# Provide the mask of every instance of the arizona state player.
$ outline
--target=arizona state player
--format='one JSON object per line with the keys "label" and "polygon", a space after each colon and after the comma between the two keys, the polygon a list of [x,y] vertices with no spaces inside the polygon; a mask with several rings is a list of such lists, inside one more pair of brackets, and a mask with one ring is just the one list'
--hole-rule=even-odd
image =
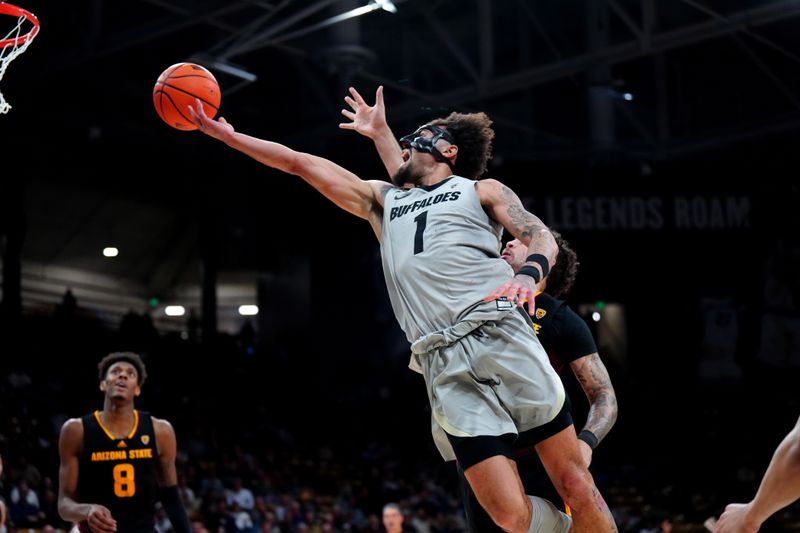
{"label": "arizona state player", "polygon": [[178,493],[175,461],[177,444],[174,430],[168,421],[155,418],[134,408],[134,399],[139,395],[146,376],[145,366],[139,355],[131,352],[115,352],[104,357],[98,365],[101,391],[105,394],[103,410],[66,421],[61,430],[59,444],[60,459],[58,509],[62,519],[77,523],[83,533],[154,533],[154,504],[160,499],[176,533],[190,533],[190,527],[186,512]]}
{"label": "arizona state player", "polygon": [[[617,400],[607,369],[601,360],[591,332],[585,322],[560,298],[569,293],[574,283],[578,267],[577,255],[566,240],[556,231],[552,231],[559,248],[558,260],[546,278],[543,292],[535,297],[535,314],[531,317],[534,329],[549,357],[552,365],[560,375],[567,366],[572,369],[590,404],[587,419],[578,436],[581,453],[587,465],[591,463],[593,449],[607,435],[617,418]],[[526,432],[521,432],[515,444],[516,459],[521,479],[527,494],[535,494],[554,502],[561,500],[536,453],[534,445],[541,438],[537,428]],[[469,531],[473,533],[501,532],[477,501],[459,467],[459,472]],[[526,248],[520,241],[515,239],[507,243],[502,252],[502,258],[508,262],[516,272],[525,262]]]}

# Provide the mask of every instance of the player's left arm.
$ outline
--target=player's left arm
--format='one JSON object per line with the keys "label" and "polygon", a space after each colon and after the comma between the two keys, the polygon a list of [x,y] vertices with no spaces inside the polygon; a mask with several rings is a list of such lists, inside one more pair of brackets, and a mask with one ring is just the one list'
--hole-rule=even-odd
{"label": "player's left arm", "polygon": [[591,461],[593,448],[606,437],[617,419],[618,407],[616,395],[608,372],[598,353],[594,352],[570,362],[571,368],[586,395],[590,405],[586,422],[580,434],[580,442],[582,454],[588,465]]}
{"label": "player's left arm", "polygon": [[340,123],[339,128],[353,130],[372,140],[381,159],[390,177],[394,175],[404,162],[402,149],[386,120],[386,114],[383,96],[383,87],[379,86],[376,92],[375,104],[371,106],[367,104],[358,91],[352,87],[348,88],[351,96],[346,96],[345,100],[352,110],[342,110],[342,114],[352,122],[346,123]]}
{"label": "player's left arm", "polygon": [[191,528],[185,508],[178,491],[177,484],[177,473],[175,464],[177,453],[177,442],[175,432],[171,424],[167,420],[153,418],[153,422],[158,450],[158,481],[161,488],[160,495],[161,502],[176,533],[191,533]]}
{"label": "player's left arm", "polygon": [[531,304],[550,268],[555,263],[558,252],[558,246],[551,232],[541,219],[525,209],[520,199],[513,190],[494,179],[485,179],[476,182],[476,191],[483,207],[489,216],[499,223],[516,238],[528,245],[528,256],[541,255],[538,261],[526,261],[513,279],[497,288],[487,299],[494,299],[505,296],[519,305],[529,302],[528,308],[531,315],[535,312],[535,306]]}

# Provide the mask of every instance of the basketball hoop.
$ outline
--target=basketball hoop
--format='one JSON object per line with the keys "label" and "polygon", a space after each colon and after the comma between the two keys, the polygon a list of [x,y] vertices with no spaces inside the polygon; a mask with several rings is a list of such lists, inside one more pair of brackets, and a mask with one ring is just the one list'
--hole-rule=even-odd
{"label": "basketball hoop", "polygon": [[[25,51],[39,32],[40,24],[36,16],[26,10],[16,6],[0,1],[0,15],[5,15],[17,17],[17,22],[15,27],[0,40],[0,81],[5,73],[8,64]],[[5,100],[0,91],[0,114],[7,113],[11,107]],[[23,27],[27,26],[26,22],[31,25],[30,29],[23,33]]]}

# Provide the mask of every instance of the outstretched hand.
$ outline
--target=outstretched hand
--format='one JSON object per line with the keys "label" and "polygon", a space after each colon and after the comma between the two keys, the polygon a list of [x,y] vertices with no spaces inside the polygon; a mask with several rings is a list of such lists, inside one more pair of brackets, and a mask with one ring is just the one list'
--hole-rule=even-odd
{"label": "outstretched hand", "polygon": [[375,103],[373,106],[368,105],[355,88],[350,87],[349,91],[352,96],[347,96],[343,99],[349,105],[352,110],[342,109],[341,114],[352,122],[339,124],[339,128],[353,130],[369,138],[374,139],[376,135],[387,127],[384,102],[383,97],[383,87],[379,86],[376,92]]}
{"label": "outstretched hand", "polygon": [[749,504],[728,504],[719,519],[711,523],[713,533],[754,533],[758,531],[760,527],[760,523],[754,523],[749,515],[750,508]]}
{"label": "outstretched hand", "polygon": [[528,276],[523,275],[521,276],[516,276],[509,281],[501,285],[483,300],[487,302],[499,299],[505,297],[506,299],[519,307],[527,305],[528,312],[532,317],[535,313],[535,306],[534,299],[537,292],[534,280]]}
{"label": "outstretched hand", "polygon": [[235,131],[232,125],[223,118],[216,120],[209,118],[205,113],[202,105],[200,99],[195,99],[195,107],[188,106],[191,121],[200,131],[214,138],[224,142],[232,137]]}

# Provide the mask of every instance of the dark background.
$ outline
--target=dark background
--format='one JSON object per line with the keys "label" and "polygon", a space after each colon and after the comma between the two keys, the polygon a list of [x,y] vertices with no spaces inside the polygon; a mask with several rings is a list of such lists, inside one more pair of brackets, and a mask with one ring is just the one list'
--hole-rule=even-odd
{"label": "dark background", "polygon": [[[72,417],[99,405],[93,366],[110,349],[141,349],[153,368],[141,404],[174,422],[179,438],[197,431],[226,450],[226,438],[260,448],[275,446],[277,427],[303,442],[362,450],[370,442],[409,452],[431,471],[441,467],[429,441],[423,382],[406,368],[408,346],[395,324],[383,286],[377,244],[367,224],[338,210],[297,178],[273,171],[196,132],[178,132],[159,120],[150,98],[156,78],[168,65],[189,60],[208,66],[221,84],[223,114],[238,130],[330,158],[367,179],[385,175],[370,141],[337,128],[346,88],[353,85],[372,103],[377,85],[384,85],[389,122],[398,136],[452,110],[488,112],[498,133],[488,175],[514,188],[530,209],[571,241],[582,265],[570,302],[595,329],[620,400],[620,420],[595,457],[600,488],[630,484],[647,496],[637,512],[666,492],[682,495],[658,505],[678,522],[714,512],[730,498],[750,498],[775,446],[798,417],[800,353],[798,197],[800,45],[796,28],[800,7],[794,1],[453,0],[396,2],[397,14],[379,10],[336,24],[331,18],[368,2],[98,0],[81,2],[24,2],[41,19],[42,31],[28,50],[10,65],[0,87],[13,108],[0,118],[4,299],[2,366],[7,376],[16,370],[34,376],[60,412]],[[249,272],[256,284],[260,311],[253,333],[218,329],[210,287],[234,270]],[[197,299],[198,324],[164,320],[162,307],[147,307],[150,296],[168,303],[180,286],[204,287],[207,300]],[[119,288],[92,298],[49,272],[58,266],[113,280]],[[81,327],[57,322],[61,296],[69,287],[78,297]],[[616,304],[625,317],[610,327],[587,316],[598,301]],[[108,262],[98,252],[110,239],[120,244],[121,256]],[[251,83],[214,66],[230,63],[258,77]],[[21,415],[3,406],[6,433]],[[20,440],[4,435],[6,452],[17,449]],[[44,402],[38,414],[51,417],[54,406]],[[21,301],[14,302],[14,279],[19,279]],[[620,206],[620,219],[607,214],[611,204]],[[54,453],[37,452],[53,468]],[[16,397],[8,406],[30,409]]]}

